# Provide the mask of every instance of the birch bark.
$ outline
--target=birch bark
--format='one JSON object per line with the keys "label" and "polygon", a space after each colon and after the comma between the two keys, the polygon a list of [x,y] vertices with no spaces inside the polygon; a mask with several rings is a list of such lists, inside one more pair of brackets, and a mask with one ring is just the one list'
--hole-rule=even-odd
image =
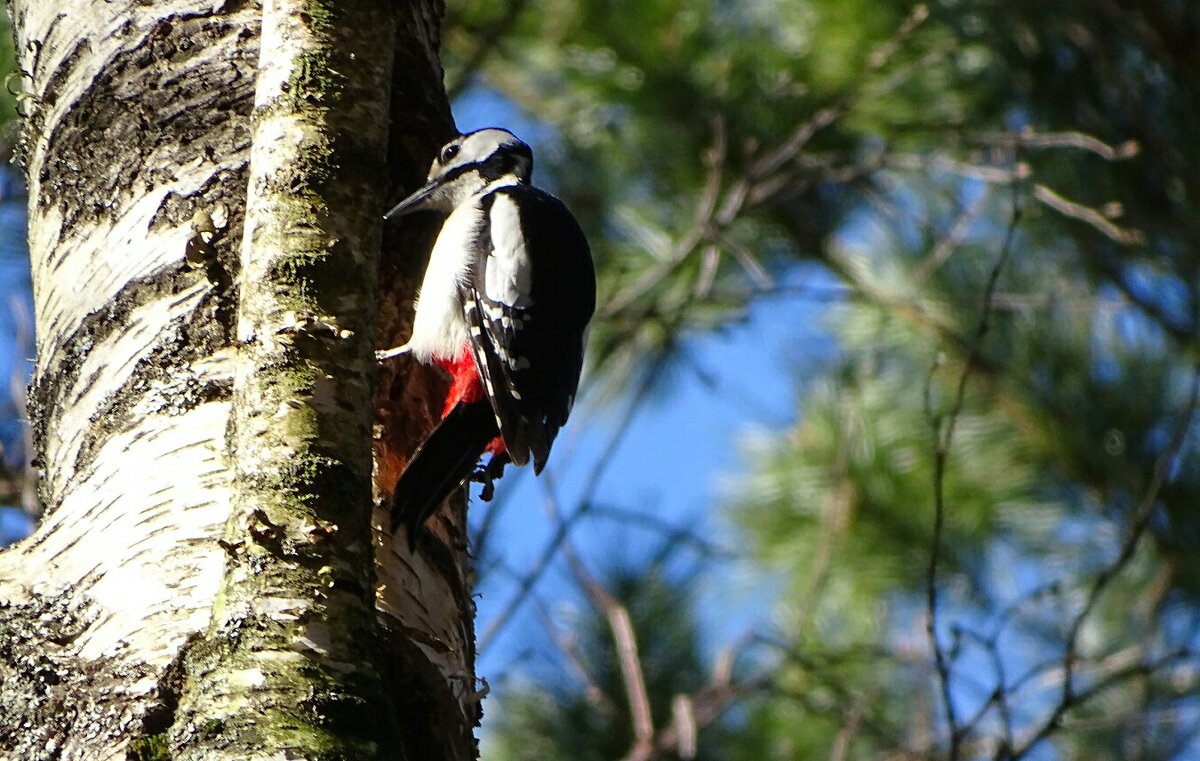
{"label": "birch bark", "polygon": [[328,2],[217,0],[13,1],[12,9],[26,96],[21,156],[28,173],[38,355],[29,397],[45,517],[34,536],[0,556],[0,757],[18,759],[217,758],[470,758],[479,710],[474,688],[470,594],[460,511],[442,524],[449,541],[413,558],[371,521],[372,438],[382,486],[427,424],[438,381],[412,368],[376,370],[371,360],[377,329],[390,338],[399,332],[420,264],[420,235],[390,233],[381,282],[388,308],[376,304],[381,208],[415,183],[437,146],[452,130],[436,57],[440,4],[433,0]]}

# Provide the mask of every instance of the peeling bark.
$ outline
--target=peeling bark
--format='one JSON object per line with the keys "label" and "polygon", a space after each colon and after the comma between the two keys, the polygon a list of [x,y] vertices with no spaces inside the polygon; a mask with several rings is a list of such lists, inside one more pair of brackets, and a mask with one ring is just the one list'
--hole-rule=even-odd
{"label": "peeling bark", "polygon": [[429,542],[416,557],[379,530],[380,514],[372,515],[372,440],[378,492],[386,493],[402,460],[430,425],[440,380],[408,364],[377,371],[371,359],[377,331],[388,339],[404,332],[428,230],[389,231],[379,279],[380,209],[418,181],[435,149],[452,130],[436,56],[441,5],[433,0],[407,2],[290,0],[174,0],[166,3],[14,0],[12,6],[27,97],[20,157],[27,168],[38,345],[30,402],[45,517],[34,536],[0,556],[0,757],[17,759],[230,758],[472,758],[479,704],[474,687],[473,619],[461,504],[438,524],[445,543]]}

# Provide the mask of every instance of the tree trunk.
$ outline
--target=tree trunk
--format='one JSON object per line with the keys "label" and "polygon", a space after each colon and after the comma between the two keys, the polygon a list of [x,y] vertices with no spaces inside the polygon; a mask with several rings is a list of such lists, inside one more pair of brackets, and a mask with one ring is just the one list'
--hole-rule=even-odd
{"label": "tree trunk", "polygon": [[14,0],[12,8],[26,96],[21,154],[29,179],[30,235],[38,340],[30,403],[45,519],[33,537],[0,556],[0,754],[12,759],[204,758],[472,758],[479,706],[475,691],[472,616],[461,504],[437,524],[444,542],[429,542],[416,557],[380,529],[379,507],[372,516],[372,443],[378,494],[385,493],[437,407],[438,379],[409,365],[376,370],[372,357],[377,335],[391,340],[403,332],[428,230],[390,233],[382,268],[377,267],[384,204],[416,184],[439,144],[453,131],[436,56],[441,6],[434,0],[313,0],[125,2]]}

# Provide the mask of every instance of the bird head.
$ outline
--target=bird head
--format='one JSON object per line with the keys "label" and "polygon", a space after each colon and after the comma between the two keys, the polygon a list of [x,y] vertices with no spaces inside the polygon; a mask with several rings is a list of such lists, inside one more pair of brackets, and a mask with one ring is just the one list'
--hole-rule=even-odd
{"label": "bird head", "polygon": [[443,146],[434,161],[425,184],[394,207],[385,215],[385,219],[393,219],[417,211],[432,210],[447,213],[490,186],[526,183],[530,180],[533,167],[532,151],[528,145],[506,130],[495,128],[489,128],[461,135]]}

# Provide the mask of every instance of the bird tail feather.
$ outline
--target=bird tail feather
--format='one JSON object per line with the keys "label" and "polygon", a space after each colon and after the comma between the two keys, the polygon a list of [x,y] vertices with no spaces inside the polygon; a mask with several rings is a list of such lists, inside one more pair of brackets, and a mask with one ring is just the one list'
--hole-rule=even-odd
{"label": "bird tail feather", "polygon": [[414,548],[419,534],[426,520],[438,507],[473,471],[487,445],[499,433],[489,402],[482,400],[477,402],[460,402],[449,412],[415,453],[397,482],[392,497],[391,515],[393,533],[402,522],[406,525],[409,547]]}

